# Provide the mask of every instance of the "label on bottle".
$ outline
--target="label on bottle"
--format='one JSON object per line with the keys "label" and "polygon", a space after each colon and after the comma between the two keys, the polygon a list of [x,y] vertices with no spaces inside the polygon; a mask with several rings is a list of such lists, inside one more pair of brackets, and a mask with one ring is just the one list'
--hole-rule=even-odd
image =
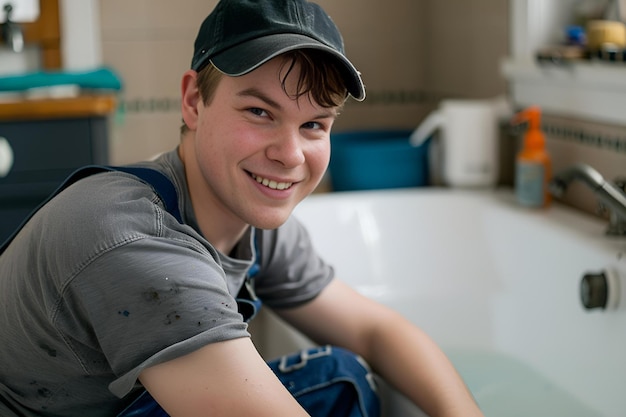
{"label": "label on bottle", "polygon": [[531,207],[542,207],[545,203],[545,185],[544,183],[545,173],[543,164],[530,162],[522,162],[517,162],[515,181],[515,187],[517,199],[521,205]]}

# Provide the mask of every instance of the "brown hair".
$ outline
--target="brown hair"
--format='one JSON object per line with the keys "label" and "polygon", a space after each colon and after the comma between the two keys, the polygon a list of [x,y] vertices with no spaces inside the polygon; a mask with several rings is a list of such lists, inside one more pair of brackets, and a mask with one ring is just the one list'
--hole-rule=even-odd
{"label": "brown hair", "polygon": [[[281,82],[283,90],[287,95],[286,86],[286,79],[295,67],[299,66],[300,71],[296,91],[290,95],[294,100],[306,95],[310,100],[325,108],[336,107],[341,108],[347,99],[347,89],[339,67],[329,60],[327,53],[313,49],[305,50],[296,50],[287,52],[282,55],[284,59],[280,71],[282,77]],[[197,85],[201,96],[205,105],[210,104],[220,80],[224,75],[210,62],[209,64],[198,72]],[[183,123],[180,130],[182,135],[188,131],[188,127]]]}

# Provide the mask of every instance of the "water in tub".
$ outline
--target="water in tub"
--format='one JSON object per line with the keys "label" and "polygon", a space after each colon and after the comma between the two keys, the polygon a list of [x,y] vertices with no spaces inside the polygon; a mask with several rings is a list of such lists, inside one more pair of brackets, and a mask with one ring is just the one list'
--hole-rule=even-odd
{"label": "water in tub", "polygon": [[[487,417],[623,417],[626,412],[626,308],[619,311],[598,310],[588,311],[582,307],[579,291],[580,279],[586,271],[612,267],[618,270],[626,288],[626,238],[610,238],[604,235],[607,223],[558,204],[544,210],[530,210],[518,207],[512,192],[422,189],[353,192],[314,196],[304,201],[295,212],[309,229],[314,243],[324,258],[334,265],[338,276],[361,292],[395,309],[429,333],[448,355],[459,371]],[[386,417],[416,417],[424,415],[398,394],[391,392],[383,396]]]}
{"label": "water in tub", "polygon": [[476,351],[456,352],[452,350],[447,353],[468,385],[472,387],[473,394],[481,406],[486,416],[497,416],[518,417],[539,416],[600,417],[599,413],[591,409],[572,395],[560,388],[540,372],[520,360],[501,354]]}
{"label": "water in tub", "polygon": [[[446,353],[463,378],[486,417],[603,417],[603,414],[591,409],[575,397],[562,389],[540,372],[519,360],[496,352],[476,351],[458,351],[446,349]],[[384,394],[384,416],[389,417],[427,417],[404,397],[383,386]]]}

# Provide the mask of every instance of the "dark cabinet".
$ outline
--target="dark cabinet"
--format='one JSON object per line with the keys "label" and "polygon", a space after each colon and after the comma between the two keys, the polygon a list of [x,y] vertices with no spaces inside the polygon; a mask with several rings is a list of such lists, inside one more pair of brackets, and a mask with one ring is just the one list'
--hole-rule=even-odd
{"label": "dark cabinet", "polygon": [[[43,118],[34,117],[33,113],[21,119],[13,120],[0,120],[0,137],[7,141],[13,153],[13,163],[7,175],[0,178],[0,244],[22,223],[24,218],[52,193],[69,174],[79,167],[90,164],[108,164],[108,151],[107,114],[109,107],[99,108],[91,114],[82,106],[78,115],[63,116],[62,112],[55,113],[55,117]],[[0,105],[0,117],[3,110]]]}

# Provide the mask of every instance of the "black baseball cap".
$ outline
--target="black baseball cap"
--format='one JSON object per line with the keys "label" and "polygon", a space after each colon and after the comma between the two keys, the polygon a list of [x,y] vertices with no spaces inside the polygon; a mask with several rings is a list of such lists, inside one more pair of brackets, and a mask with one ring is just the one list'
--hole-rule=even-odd
{"label": "black baseball cap", "polygon": [[273,58],[290,50],[310,48],[325,51],[336,59],[348,91],[356,100],[361,101],[365,99],[365,88],[359,73],[345,55],[342,36],[333,21],[319,5],[305,0],[221,0],[201,25],[195,43],[191,69],[198,71],[210,62],[223,73],[230,76],[238,76],[246,74]]}

